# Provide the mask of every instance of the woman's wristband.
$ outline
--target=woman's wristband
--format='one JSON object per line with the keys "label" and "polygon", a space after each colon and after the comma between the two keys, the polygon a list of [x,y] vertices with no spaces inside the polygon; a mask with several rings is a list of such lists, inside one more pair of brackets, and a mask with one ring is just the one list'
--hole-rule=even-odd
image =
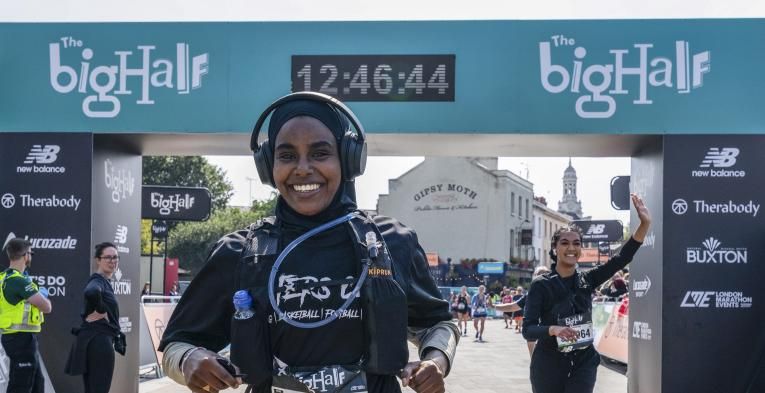
{"label": "woman's wristband", "polygon": [[179,368],[181,372],[185,379],[185,376],[183,366],[184,363],[193,352],[200,349],[205,349],[202,347],[197,346],[186,351],[182,356],[179,364]]}

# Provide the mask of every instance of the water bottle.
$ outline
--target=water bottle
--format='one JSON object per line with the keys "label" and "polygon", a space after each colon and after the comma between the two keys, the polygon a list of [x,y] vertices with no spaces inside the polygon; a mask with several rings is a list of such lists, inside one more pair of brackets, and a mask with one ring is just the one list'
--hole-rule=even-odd
{"label": "water bottle", "polygon": [[248,291],[244,290],[240,290],[235,293],[233,299],[233,303],[235,308],[234,319],[239,320],[246,320],[254,316],[255,312],[252,306],[253,300]]}

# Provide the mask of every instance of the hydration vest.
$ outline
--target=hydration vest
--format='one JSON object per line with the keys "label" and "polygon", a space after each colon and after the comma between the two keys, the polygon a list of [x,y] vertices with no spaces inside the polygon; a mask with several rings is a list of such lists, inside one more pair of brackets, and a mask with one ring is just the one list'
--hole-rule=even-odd
{"label": "hydration vest", "polygon": [[[367,266],[367,277],[362,284],[360,301],[363,311],[365,348],[361,361],[361,368],[368,373],[383,375],[397,375],[404,367],[408,360],[407,333],[407,306],[406,295],[395,279],[395,267],[382,235],[374,222],[362,212],[356,211],[350,221],[339,225],[349,225],[353,236],[353,243],[360,258],[359,267]],[[248,290],[253,299],[255,315],[244,333],[244,327],[237,327],[239,321],[232,321],[231,348],[231,360],[247,375],[244,379],[246,383],[257,385],[269,381],[274,371],[267,315],[274,313],[269,301],[268,278],[278,253],[279,241],[279,227],[275,217],[269,217],[249,226],[245,245],[237,265],[236,290]],[[365,242],[365,234],[371,231],[376,234],[379,252],[376,258],[371,257]],[[345,284],[356,284],[356,279],[326,281],[310,284],[303,284],[302,288],[309,289],[315,286],[337,286]]]}
{"label": "hydration vest", "polygon": [[[17,277],[24,279],[25,277],[18,271],[10,269],[0,273],[0,280],[2,283],[0,290],[0,328],[3,334],[8,334],[22,332],[28,332],[37,333],[41,331],[41,326],[44,320],[43,315],[38,308],[24,300],[20,301],[15,305],[11,305],[5,298],[4,292],[8,279]],[[29,283],[36,291],[38,287],[35,283],[30,281]],[[8,274],[9,270],[12,273]]]}

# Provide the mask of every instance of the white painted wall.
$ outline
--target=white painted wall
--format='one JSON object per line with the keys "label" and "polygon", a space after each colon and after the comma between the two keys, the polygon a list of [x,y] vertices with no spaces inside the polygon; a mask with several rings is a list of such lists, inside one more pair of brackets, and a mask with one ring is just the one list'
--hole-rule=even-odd
{"label": "white painted wall", "polygon": [[[510,256],[510,230],[517,232],[525,218],[525,209],[522,216],[510,212],[510,195],[515,194],[516,202],[519,195],[525,200],[531,200],[533,196],[532,184],[508,171],[496,171],[496,159],[481,159],[483,168],[471,158],[451,157],[427,157],[422,163],[400,177],[389,182],[389,194],[380,196],[377,209],[379,214],[395,217],[404,224],[416,230],[420,243],[427,252],[436,252],[444,261],[449,256],[455,262],[463,258],[492,258],[506,262]],[[457,191],[458,186],[469,188],[476,195]],[[464,209],[459,206],[472,206],[476,208]],[[436,192],[424,192],[432,187]],[[449,185],[455,185],[454,190],[449,190]]]}

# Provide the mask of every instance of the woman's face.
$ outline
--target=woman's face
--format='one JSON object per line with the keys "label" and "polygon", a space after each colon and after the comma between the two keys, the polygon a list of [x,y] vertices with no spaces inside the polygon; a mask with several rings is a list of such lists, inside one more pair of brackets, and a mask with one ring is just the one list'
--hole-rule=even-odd
{"label": "woman's face", "polygon": [[338,190],[342,180],[341,168],[336,141],[331,131],[320,120],[307,116],[299,116],[291,119],[284,124],[277,135],[275,145],[273,175],[277,188],[287,204],[295,211],[306,216],[317,215],[329,206]]}
{"label": "woman's face", "polygon": [[580,236],[577,232],[563,232],[555,246],[558,263],[568,266],[572,266],[576,264],[581,254],[581,248],[582,246]]}
{"label": "woman's face", "polygon": [[117,250],[113,247],[108,247],[103,249],[101,255],[96,258],[97,265],[100,272],[105,275],[110,276],[115,272],[118,266],[119,262],[119,258]]}

